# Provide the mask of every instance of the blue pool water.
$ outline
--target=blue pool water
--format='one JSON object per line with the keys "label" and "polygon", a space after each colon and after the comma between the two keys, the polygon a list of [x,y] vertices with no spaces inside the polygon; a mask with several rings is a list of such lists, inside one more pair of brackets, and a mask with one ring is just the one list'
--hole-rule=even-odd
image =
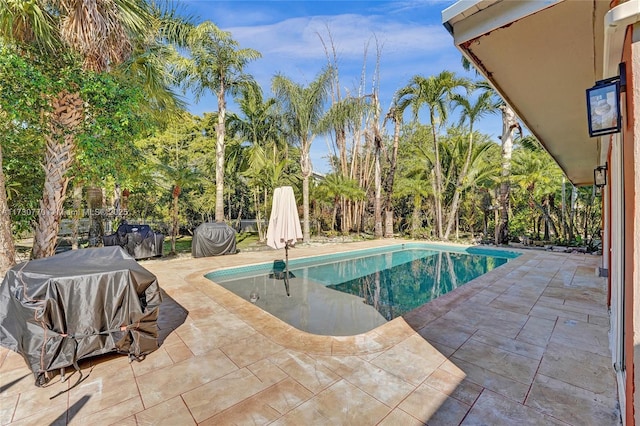
{"label": "blue pool water", "polygon": [[297,328],[311,333],[327,335],[350,335],[365,332],[430,301],[517,257],[518,253],[501,250],[473,248],[463,248],[433,244],[410,243],[394,246],[300,259],[289,260],[290,279],[289,284],[291,297],[287,297],[282,274],[274,274],[274,263],[255,265],[212,272],[207,277],[245,299],[254,299],[258,306]]}

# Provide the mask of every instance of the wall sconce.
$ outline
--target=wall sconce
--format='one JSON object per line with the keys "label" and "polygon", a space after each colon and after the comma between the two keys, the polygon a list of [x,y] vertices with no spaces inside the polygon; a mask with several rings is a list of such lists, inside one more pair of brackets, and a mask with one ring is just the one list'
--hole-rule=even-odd
{"label": "wall sconce", "polygon": [[602,80],[596,82],[595,86],[586,90],[589,133],[590,137],[595,137],[620,132],[621,128],[620,93],[626,91],[626,70],[625,63],[620,63],[619,66],[620,75]]}
{"label": "wall sconce", "polygon": [[605,186],[607,183],[606,173],[608,169],[608,165],[606,162],[605,165],[596,167],[594,170],[594,184],[597,188],[601,188]]}

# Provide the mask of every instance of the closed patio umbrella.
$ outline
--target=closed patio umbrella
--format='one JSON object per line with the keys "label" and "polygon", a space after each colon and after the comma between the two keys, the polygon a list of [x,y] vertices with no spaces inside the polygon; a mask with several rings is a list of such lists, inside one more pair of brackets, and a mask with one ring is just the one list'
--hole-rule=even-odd
{"label": "closed patio umbrella", "polygon": [[271,214],[267,231],[267,245],[275,249],[285,248],[285,272],[284,277],[287,294],[289,297],[289,284],[288,280],[289,276],[288,265],[288,248],[294,245],[298,239],[302,239],[302,232],[293,190],[292,186],[275,187]]}

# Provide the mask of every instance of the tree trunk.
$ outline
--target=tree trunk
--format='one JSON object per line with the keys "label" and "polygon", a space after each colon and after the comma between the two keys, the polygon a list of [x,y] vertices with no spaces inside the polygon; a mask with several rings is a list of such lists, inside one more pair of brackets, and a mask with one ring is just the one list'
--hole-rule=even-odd
{"label": "tree trunk", "polygon": [[396,112],[393,109],[388,115],[394,122],[394,130],[392,154],[390,161],[390,169],[385,182],[385,226],[384,237],[389,238],[393,237],[394,234],[393,225],[394,220],[393,215],[393,206],[392,201],[394,182],[397,165],[397,158],[399,143],[400,123],[400,119],[395,116]]}
{"label": "tree trunk", "polygon": [[3,277],[8,269],[15,265],[15,247],[11,229],[11,217],[8,204],[6,189],[5,177],[2,166],[3,165],[2,148],[0,144],[0,229],[0,278]]}
{"label": "tree trunk", "polygon": [[216,128],[216,163],[215,167],[216,177],[216,190],[215,213],[215,222],[224,222],[224,178],[225,156],[225,120],[226,110],[225,89],[224,84],[222,84],[218,93],[218,114]]}
{"label": "tree trunk", "polygon": [[374,172],[375,195],[374,200],[374,238],[382,238],[383,234],[382,219],[381,192],[381,181],[380,158],[380,149],[378,146],[378,141],[376,140]]}
{"label": "tree trunk", "polygon": [[179,197],[181,190],[180,186],[176,184],[172,192],[172,219],[171,242],[171,250],[170,254],[176,254],[176,242],[178,233],[179,219],[179,213],[178,209],[179,205],[178,203]]}
{"label": "tree trunk", "polygon": [[72,249],[75,250],[79,248],[80,232],[80,224],[82,205],[82,199],[83,187],[80,185],[75,185],[73,192],[73,203],[72,226],[72,230],[71,239]]}
{"label": "tree trunk", "polygon": [[509,220],[510,198],[510,184],[511,162],[513,143],[513,135],[515,130],[520,129],[514,111],[506,104],[501,107],[503,124],[503,131],[501,139],[502,145],[502,169],[499,200],[500,218],[498,230],[495,240],[496,245],[501,244],[508,244],[509,240]]}
{"label": "tree trunk", "polygon": [[75,136],[74,131],[81,123],[83,116],[82,106],[83,102],[79,95],[65,92],[61,92],[52,102],[52,110],[49,125],[49,134],[45,135],[46,147],[44,166],[45,177],[43,195],[40,201],[40,209],[34,235],[34,241],[32,251],[32,258],[36,259],[54,255],[57,243],[57,236],[63,211],[63,204],[69,179],[67,173],[73,162],[75,151]]}
{"label": "tree trunk", "polygon": [[432,108],[430,114],[435,159],[434,170],[435,174],[434,187],[434,195],[435,207],[436,223],[437,239],[443,239],[443,224],[442,201],[442,175],[439,152],[435,122],[435,118]]}
{"label": "tree trunk", "polygon": [[309,194],[309,179],[311,172],[311,166],[309,154],[310,143],[303,143],[302,145],[300,161],[301,171],[303,178],[303,241],[307,244],[310,240],[310,227]]}
{"label": "tree trunk", "polygon": [[420,213],[422,206],[422,197],[418,194],[414,195],[413,204],[412,221],[411,230],[411,234],[412,238],[415,238],[418,229],[421,224],[420,217]]}
{"label": "tree trunk", "polygon": [[448,240],[451,231],[456,220],[462,191],[463,183],[466,178],[471,161],[473,146],[473,128],[471,125],[470,129],[468,149],[463,168],[458,176],[452,201],[446,228],[444,239]]}

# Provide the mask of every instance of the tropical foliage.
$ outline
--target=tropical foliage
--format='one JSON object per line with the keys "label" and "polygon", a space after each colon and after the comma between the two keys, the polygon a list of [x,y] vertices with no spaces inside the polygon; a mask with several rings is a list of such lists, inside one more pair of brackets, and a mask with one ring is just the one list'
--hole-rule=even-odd
{"label": "tropical foliage", "polygon": [[[379,100],[379,68],[383,64],[378,50],[373,86],[362,82],[351,91],[343,91],[335,46],[324,44],[328,62],[312,81],[303,83],[281,73],[273,76],[270,87],[260,87],[246,70],[249,63],[260,59],[260,52],[240,47],[231,34],[208,22],[193,24],[170,10],[159,9],[155,4],[115,0],[86,2],[87,8],[73,9],[68,1],[0,0],[0,123],[3,136],[0,148],[0,208],[4,213],[0,221],[0,274],[15,261],[13,239],[31,234],[35,239],[33,257],[53,255],[63,221],[73,220],[77,229],[89,204],[88,192],[101,193],[99,219],[109,226],[122,219],[150,223],[171,237],[173,252],[178,238],[204,221],[225,221],[239,228],[244,219],[254,219],[260,239],[264,239],[274,188],[290,184],[299,198],[305,241],[320,235],[404,236],[418,238],[497,242],[526,238],[594,246],[599,233],[599,205],[591,188],[574,188],[536,140],[521,130],[514,115],[485,82],[445,70],[435,76],[415,75],[398,88],[393,99]],[[191,90],[198,101],[206,92],[214,95],[218,105],[199,117],[187,113],[178,89]],[[311,145],[321,136],[328,141],[329,173],[316,174],[311,163]],[[501,113],[505,122],[500,144],[477,131],[479,121],[488,115]],[[99,32],[88,31],[101,22],[109,22]],[[384,100],[392,105],[386,113],[380,109]],[[117,204],[122,210],[106,212]]]}

